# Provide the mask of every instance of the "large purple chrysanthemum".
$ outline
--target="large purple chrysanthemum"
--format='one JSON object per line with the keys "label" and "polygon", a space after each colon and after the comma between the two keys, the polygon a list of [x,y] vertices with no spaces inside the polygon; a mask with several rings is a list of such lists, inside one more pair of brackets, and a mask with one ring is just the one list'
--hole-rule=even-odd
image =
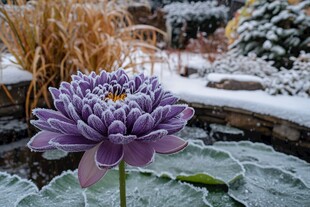
{"label": "large purple chrysanthemum", "polygon": [[102,71],[100,75],[93,73],[86,75],[80,73],[72,76],[72,83],[62,82],[59,89],[50,88],[56,110],[46,109],[36,109],[32,112],[39,118],[31,122],[34,126],[42,130],[31,139],[28,145],[33,151],[43,151],[57,149],[72,152],[85,151],[78,168],[78,177],[82,187],[87,187],[95,183],[105,174],[108,169],[118,165],[121,160],[132,166],[145,166],[153,161],[154,152],[166,154],[174,153],[186,147],[187,142],[172,134],[181,130],[194,114],[194,110],[186,105],[175,104],[179,100],[169,92],[164,90],[156,77],[146,77],[142,74],[129,78],[125,71],[121,69],[115,72],[109,73]]}

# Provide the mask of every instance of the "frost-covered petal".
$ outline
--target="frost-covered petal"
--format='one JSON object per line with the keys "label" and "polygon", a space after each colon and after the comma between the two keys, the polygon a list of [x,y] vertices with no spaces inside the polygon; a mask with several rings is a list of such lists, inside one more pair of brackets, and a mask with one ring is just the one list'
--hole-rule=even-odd
{"label": "frost-covered petal", "polygon": [[177,132],[184,128],[185,124],[186,124],[184,120],[176,119],[172,119],[168,121],[167,122],[158,124],[156,127],[156,129],[163,129],[168,131],[168,134],[172,134]]}
{"label": "frost-covered petal", "polygon": [[94,147],[94,146],[98,143],[87,139],[82,136],[68,135],[60,135],[56,137],[49,141],[49,145],[50,144],[61,150],[63,150],[69,152],[76,152],[85,151],[90,149]]}
{"label": "frost-covered petal", "polygon": [[137,135],[146,134],[151,130],[154,126],[155,121],[154,120],[150,114],[144,114],[138,118],[135,122],[133,126],[132,133],[133,134]]}
{"label": "frost-covered petal", "polygon": [[121,122],[125,123],[126,119],[126,113],[124,109],[122,108],[118,108],[120,109],[115,110],[113,114],[116,120],[120,120]]}
{"label": "frost-covered petal", "polygon": [[89,126],[96,130],[100,133],[102,133],[106,132],[107,128],[106,127],[103,123],[101,119],[95,115],[93,115],[93,114],[88,117],[88,122]]}
{"label": "frost-covered petal", "polygon": [[102,119],[106,127],[109,127],[111,123],[115,120],[113,113],[109,110],[105,110],[107,111],[104,111],[102,115]]}
{"label": "frost-covered petal", "polygon": [[69,118],[70,118],[65,108],[65,106],[63,102],[64,101],[59,100],[55,100],[54,103],[55,108],[65,116]]}
{"label": "frost-covered petal", "polygon": [[36,120],[32,120],[29,122],[37,128],[41,130],[42,130],[58,133],[62,133],[59,130],[55,129],[49,125],[49,123],[45,121]]}
{"label": "frost-covered petal", "polygon": [[117,134],[110,134],[108,137],[110,141],[111,142],[115,144],[127,144],[131,142],[137,138],[137,136],[133,135],[124,135],[119,133]]}
{"label": "frost-covered petal", "polygon": [[126,145],[124,145],[124,158],[123,158],[126,163],[132,166],[141,167],[145,166],[149,164],[153,161],[154,157],[154,151],[153,146],[148,143],[144,142],[136,141],[134,141]]}
{"label": "frost-covered petal", "polygon": [[78,115],[78,114],[73,104],[71,102],[68,106],[68,112],[71,118],[76,122],[82,118]]}
{"label": "frost-covered petal", "polygon": [[116,134],[120,133],[121,134],[125,134],[127,130],[125,124],[122,122],[118,120],[116,120],[112,122],[108,129],[108,134]]}
{"label": "frost-covered petal", "polygon": [[181,118],[185,120],[190,120],[193,116],[195,112],[193,108],[189,107],[188,108],[184,110],[181,114]]}
{"label": "frost-covered petal", "polygon": [[120,161],[122,160],[124,152],[123,151],[123,145],[117,145],[112,143],[108,141],[106,141],[101,144],[100,145],[97,151],[95,158],[97,164],[100,168],[113,167],[119,164]]}
{"label": "frost-covered petal", "polygon": [[50,124],[49,125],[55,129],[60,131],[61,132],[65,134],[69,134],[78,135],[80,134],[78,131],[76,124],[73,124],[66,122],[61,121],[56,119],[51,118],[46,121]]}
{"label": "frost-covered petal", "polygon": [[159,130],[153,131],[152,132],[146,135],[142,136],[136,139],[138,140],[152,142],[160,139],[164,136],[168,134],[167,130],[162,130],[163,129]]}
{"label": "frost-covered petal", "polygon": [[170,110],[166,116],[165,117],[166,121],[168,119],[170,119],[178,115],[183,111],[186,109],[187,105],[175,105],[171,106]]}
{"label": "frost-covered petal", "polygon": [[128,130],[131,130],[135,122],[142,114],[140,110],[136,108],[135,108],[131,110],[128,114],[126,121],[126,123]]}
{"label": "frost-covered petal", "polygon": [[80,120],[79,119],[77,126],[79,132],[86,138],[93,141],[102,141],[103,137],[103,135],[96,131],[96,130],[89,126],[84,122]]}
{"label": "frost-covered petal", "polygon": [[40,131],[42,132],[38,132],[35,136],[34,135],[28,143],[27,145],[31,150],[38,151],[43,151],[56,149],[55,147],[49,144],[49,141],[54,138],[62,134],[46,131]]}
{"label": "frost-covered petal", "polygon": [[53,110],[49,109],[38,109],[38,108],[33,110],[33,114],[39,118],[39,119],[43,121],[47,121],[47,119],[52,118],[67,122],[73,123],[74,122],[63,115],[63,114],[58,111]]}
{"label": "frost-covered petal", "polygon": [[60,92],[57,88],[51,87],[49,87],[49,90],[52,96],[52,97],[54,100],[59,99]]}
{"label": "frost-covered petal", "polygon": [[105,174],[108,170],[110,168],[100,168],[96,165],[95,158],[95,153],[96,153],[99,146],[98,144],[97,146],[85,152],[81,160],[80,161],[78,168],[78,176],[79,182],[82,188],[86,188],[94,184],[100,180]]}
{"label": "frost-covered petal", "polygon": [[156,152],[158,153],[165,154],[169,154],[177,152],[185,148],[188,144],[187,142],[180,138],[176,136],[172,135],[168,135],[166,136],[165,136],[161,139],[155,142],[151,143],[151,144]]}
{"label": "frost-covered petal", "polygon": [[91,114],[93,114],[93,112],[91,108],[88,104],[84,104],[82,110],[82,116],[85,121],[86,121]]}

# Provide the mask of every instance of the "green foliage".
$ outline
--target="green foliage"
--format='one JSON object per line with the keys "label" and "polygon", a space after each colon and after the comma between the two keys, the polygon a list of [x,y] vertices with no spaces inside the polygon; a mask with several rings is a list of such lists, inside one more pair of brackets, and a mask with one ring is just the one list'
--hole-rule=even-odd
{"label": "green foliage", "polygon": [[[118,171],[114,170],[111,170],[102,181],[87,189],[81,189],[77,180],[77,172],[67,172],[51,181],[51,183],[36,194],[30,195],[26,197],[17,204],[18,207],[35,206],[56,206],[73,206],[106,207],[119,206],[118,175]],[[206,206],[210,206],[206,200],[207,191],[196,188],[186,184],[182,184],[173,180],[156,178],[155,176],[144,175],[136,172],[132,172],[127,174],[127,205],[130,206],[142,207],[149,206],[175,206],[186,207],[191,205],[199,207]]]}
{"label": "green foliage", "polygon": [[[222,207],[261,206],[284,206],[297,207],[310,206],[309,172],[310,164],[291,156],[276,152],[271,147],[261,144],[246,142],[219,142],[212,147],[204,146],[202,142],[190,142],[189,146],[178,154],[166,156],[157,155],[155,162],[148,167],[139,169],[140,173],[136,169],[128,168],[127,177],[127,200],[128,206],[144,207],[149,206],[177,206],[184,207],[191,206],[200,207],[207,206]],[[7,196],[0,197],[0,204],[5,203],[9,206],[23,207],[28,206],[107,206],[119,206],[118,175],[118,170],[110,170],[102,180],[91,187],[83,190],[78,183],[77,172],[68,171],[57,177],[39,191],[33,183],[21,179],[16,176],[11,176],[5,173],[0,173],[0,193]]]}
{"label": "green foliage", "polygon": [[304,8],[305,9],[310,7],[310,1],[304,1],[296,5],[291,5],[285,0],[276,1],[268,0],[259,0],[249,7],[253,12],[249,17],[245,17],[239,24],[237,31],[238,35],[238,39],[232,44],[230,48],[236,51],[237,54],[245,55],[251,52],[255,53],[260,57],[265,57],[267,60],[274,61],[274,65],[279,68],[283,66],[288,68],[292,68],[292,63],[291,56],[297,57],[301,51],[310,52],[309,42],[310,44],[310,16],[306,15]]}

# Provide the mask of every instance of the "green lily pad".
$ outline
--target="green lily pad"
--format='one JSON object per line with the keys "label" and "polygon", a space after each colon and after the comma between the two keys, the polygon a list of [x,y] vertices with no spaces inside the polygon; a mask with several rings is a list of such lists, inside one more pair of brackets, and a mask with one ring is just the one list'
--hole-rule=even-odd
{"label": "green lily pad", "polygon": [[27,180],[21,178],[15,175],[13,175],[13,176],[3,172],[0,172],[0,202],[1,206],[12,206],[17,202],[27,195],[34,193],[38,191],[37,187],[31,182]]}
{"label": "green lily pad", "polygon": [[49,185],[43,187],[39,193],[27,196],[19,202],[17,206],[26,206],[30,207],[37,206],[55,207],[64,206],[85,206],[86,202],[85,189],[82,189],[79,184],[75,173],[71,171],[61,173],[63,174],[56,177],[51,181]]}
{"label": "green lily pad", "polygon": [[233,157],[241,162],[248,162],[255,163],[262,166],[267,166],[279,168],[286,172],[291,173],[298,177],[310,188],[310,164],[296,157],[290,156],[276,151],[270,146],[260,143],[254,143],[247,141],[241,141],[239,142],[218,142],[214,144],[215,147],[226,151],[230,152]]}
{"label": "green lily pad", "polygon": [[262,167],[257,165],[244,163],[245,175],[231,182],[229,186],[229,194],[238,201],[244,204],[249,207],[259,206],[288,207],[306,207],[310,206],[310,190],[302,181],[291,174],[287,173],[280,169],[268,167]]}
{"label": "green lily pad", "polygon": [[238,202],[231,197],[224,191],[218,188],[217,189],[209,190],[207,200],[211,203],[213,207],[244,207],[244,205]]}
{"label": "green lily pad", "polygon": [[155,158],[155,162],[151,164],[145,168],[137,168],[142,172],[147,172],[155,174],[159,176],[167,176],[173,179],[178,179],[184,181],[208,184],[226,184],[230,181],[235,178],[239,175],[243,173],[243,167],[227,153],[209,146],[203,146],[189,141],[189,145],[181,152],[175,154],[167,155],[163,155],[157,154]]}
{"label": "green lily pad", "polygon": [[[29,195],[19,202],[17,206],[22,207],[29,206],[78,206],[101,207],[119,206],[119,191],[118,170],[110,170],[103,179],[91,187],[83,190],[79,185],[77,178],[77,173],[68,171],[60,176],[53,179],[49,185],[45,187],[36,195]],[[206,206],[210,206],[206,200],[207,190],[194,187],[187,184],[183,184],[177,181],[146,175],[136,172],[130,172],[127,175],[126,183],[127,181],[127,205],[130,206],[140,207],[151,206],[157,207],[168,206],[177,206],[181,207],[194,206],[201,207]]]}

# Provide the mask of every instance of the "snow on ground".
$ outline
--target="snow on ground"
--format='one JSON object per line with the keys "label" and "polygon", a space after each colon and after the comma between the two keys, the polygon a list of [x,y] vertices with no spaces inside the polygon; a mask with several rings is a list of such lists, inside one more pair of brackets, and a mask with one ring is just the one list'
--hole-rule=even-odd
{"label": "snow on ground", "polygon": [[207,105],[224,106],[239,108],[259,113],[273,116],[288,120],[307,127],[310,127],[310,99],[306,98],[287,96],[282,95],[272,96],[263,91],[231,91],[219,89],[209,88],[206,87],[206,80],[201,78],[193,79],[185,78],[175,74],[162,76],[162,82],[165,87],[172,92],[177,95],[182,99],[188,102],[202,103]]}
{"label": "snow on ground", "polygon": [[211,73],[207,75],[207,80],[211,82],[220,82],[224,80],[233,80],[243,82],[256,82],[263,83],[263,79],[259,77],[250,75],[246,75],[232,74],[223,74],[215,73]]}
{"label": "snow on ground", "polygon": [[14,58],[10,55],[5,54],[2,56],[2,60],[0,63],[0,84],[12,84],[25,81],[29,81],[32,80],[32,75],[30,72],[23,70],[17,65],[12,62],[14,62]]}

